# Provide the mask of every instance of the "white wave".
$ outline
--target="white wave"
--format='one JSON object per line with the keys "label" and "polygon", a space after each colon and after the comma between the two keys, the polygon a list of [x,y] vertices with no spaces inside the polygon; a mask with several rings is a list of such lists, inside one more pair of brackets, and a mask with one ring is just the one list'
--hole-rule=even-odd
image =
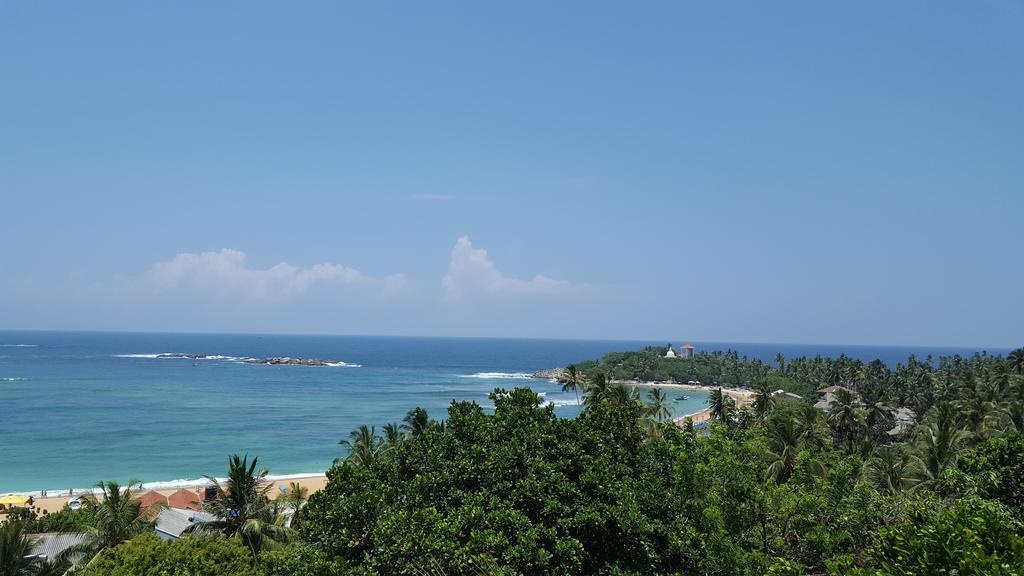
{"label": "white wave", "polygon": [[27,378],[15,377],[3,377],[5,378],[0,378],[0,381],[12,382],[21,381],[25,381],[29,380]]}
{"label": "white wave", "polygon": [[545,403],[551,404],[557,407],[560,406],[577,406],[578,404],[577,400],[573,399],[552,399],[554,400],[549,400]]}
{"label": "white wave", "polygon": [[[203,479],[182,479],[163,481],[146,482],[141,485],[142,491],[187,488],[197,488],[211,485],[210,480]],[[303,473],[276,475],[270,475],[264,478],[267,482],[278,483],[285,481],[325,477],[325,472],[307,472]],[[74,496],[100,493],[99,489],[92,487],[90,488],[72,488]],[[69,496],[68,488],[56,489],[46,490],[48,497],[65,497]],[[40,491],[12,492],[17,495],[40,497]],[[226,478],[217,478],[217,482],[225,482]]]}
{"label": "white wave", "polygon": [[5,347],[12,348],[16,347],[31,348],[39,347],[39,345],[33,344],[0,344],[0,347]]}
{"label": "white wave", "polygon": [[159,353],[155,354],[121,354],[113,355],[114,357],[123,358],[154,359],[185,360],[210,360],[233,361],[240,361],[249,359],[231,356],[221,355],[206,355],[193,358],[181,353]]}
{"label": "white wave", "polygon": [[340,367],[361,368],[363,365],[352,363],[348,363],[341,361],[333,363],[328,363],[327,366],[336,367]]}
{"label": "white wave", "polygon": [[533,379],[532,374],[518,372],[514,373],[498,372],[481,372],[468,375],[460,375],[460,377],[467,378],[490,379],[519,379],[526,380]]}

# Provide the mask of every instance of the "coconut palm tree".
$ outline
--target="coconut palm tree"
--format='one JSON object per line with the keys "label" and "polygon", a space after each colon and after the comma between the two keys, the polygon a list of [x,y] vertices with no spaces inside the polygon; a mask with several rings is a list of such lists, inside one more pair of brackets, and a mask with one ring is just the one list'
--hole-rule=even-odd
{"label": "coconut palm tree", "polygon": [[723,393],[722,388],[717,388],[710,392],[708,401],[711,419],[729,423],[735,409],[735,401],[727,394]]}
{"label": "coconut palm tree", "polygon": [[866,471],[866,477],[878,491],[888,494],[893,495],[904,490],[911,489],[920,483],[920,474],[923,463],[918,457],[906,451],[893,448],[880,448],[874,451],[874,455],[869,461]]}
{"label": "coconut palm tree", "polygon": [[784,483],[791,475],[796,466],[797,458],[801,444],[801,433],[793,418],[784,417],[771,420],[767,428],[767,437],[769,446],[771,461],[767,469],[766,478],[780,484]]}
{"label": "coconut palm tree", "polygon": [[140,501],[132,496],[142,487],[140,482],[130,481],[123,487],[116,481],[98,482],[96,486],[100,493],[100,498],[92,494],[82,499],[86,511],[87,525],[84,531],[85,536],[82,542],[65,550],[61,559],[75,559],[76,563],[89,562],[104,550],[118,545],[131,539],[147,530],[148,526],[147,519],[151,517],[150,510],[142,508]]}
{"label": "coconut palm tree", "polygon": [[36,541],[25,532],[23,524],[19,522],[6,522],[0,525],[0,576],[40,576],[63,573],[67,566],[63,565],[58,566],[53,563],[46,562],[39,558],[30,557]]}
{"label": "coconut palm tree", "polygon": [[384,440],[375,434],[375,427],[365,425],[361,425],[351,432],[349,440],[342,440],[338,442],[350,452],[345,458],[335,458],[335,465],[343,462],[362,467],[370,467],[384,446]]}
{"label": "coconut palm tree", "polygon": [[570,389],[575,392],[578,405],[580,405],[579,389],[584,385],[585,377],[575,364],[571,364],[567,366],[560,379],[562,386],[562,391],[567,393]]}
{"label": "coconut palm tree", "polygon": [[247,456],[231,455],[227,478],[223,483],[210,476],[205,477],[215,488],[215,498],[204,504],[204,510],[214,516],[214,520],[196,523],[186,529],[185,533],[219,533],[230,538],[239,538],[252,552],[255,560],[260,552],[278,542],[285,542],[290,539],[291,531],[282,525],[283,521],[277,514],[277,506],[266,496],[272,485],[264,480],[269,472],[265,469],[257,469],[258,458],[254,457],[250,463]]}
{"label": "coconut palm tree", "polygon": [[823,447],[828,436],[828,429],[824,421],[824,417],[822,412],[811,404],[806,402],[801,404],[800,408],[793,417],[803,443],[818,447]]}
{"label": "coconut palm tree", "polygon": [[294,529],[299,527],[301,523],[301,511],[308,499],[309,493],[309,489],[300,485],[298,482],[291,482],[286,493],[279,496],[277,500],[292,510],[289,526]]}
{"label": "coconut palm tree", "polygon": [[639,402],[640,398],[636,387],[624,384],[615,384],[609,386],[604,398],[605,401],[619,405],[626,405],[632,402]]}
{"label": "coconut palm tree", "polygon": [[659,421],[663,421],[673,415],[673,409],[666,393],[660,389],[656,388],[652,388],[648,393],[649,404],[647,406],[650,415]]}
{"label": "coconut palm tree", "polygon": [[611,387],[605,373],[601,371],[595,371],[588,377],[587,382],[584,388],[583,404],[588,407],[593,406],[603,401],[607,395]]}
{"label": "coconut palm tree", "polygon": [[894,414],[896,409],[890,404],[879,398],[873,398],[864,400],[864,420],[869,432],[877,438],[882,438],[890,430],[895,426]]}
{"label": "coconut palm tree", "polygon": [[956,414],[952,404],[944,402],[935,406],[932,421],[927,425],[919,427],[916,441],[921,459],[923,463],[922,472],[926,482],[930,483],[936,481],[945,469],[954,464],[959,453],[970,434],[960,426],[956,420]]}
{"label": "coconut palm tree", "polygon": [[1016,374],[1024,374],[1024,347],[1013,350],[1008,354],[1007,361],[1011,371]]}
{"label": "coconut palm tree", "polygon": [[420,407],[416,407],[408,412],[404,418],[401,428],[404,432],[413,437],[417,437],[438,426],[436,422],[430,419],[426,410]]}
{"label": "coconut palm tree", "polygon": [[779,371],[785,375],[787,366],[786,365],[785,356],[781,353],[777,353],[775,357],[775,361]]}
{"label": "coconut palm tree", "polygon": [[980,441],[995,435],[1013,425],[1012,415],[997,384],[988,383],[979,379],[961,388],[960,399],[955,404],[958,412],[967,429]]}
{"label": "coconut palm tree", "polygon": [[845,390],[838,390],[835,395],[828,420],[833,429],[840,440],[851,444],[859,438],[865,427],[865,418],[863,410],[859,406],[852,393]]}
{"label": "coconut palm tree", "polygon": [[774,391],[769,382],[765,380],[761,380],[754,386],[754,399],[752,405],[754,412],[759,418],[764,419],[774,407],[776,403],[776,399],[774,395]]}
{"label": "coconut palm tree", "polygon": [[382,428],[384,442],[387,447],[392,447],[400,442],[404,437],[403,431],[399,425],[395,423],[387,423]]}

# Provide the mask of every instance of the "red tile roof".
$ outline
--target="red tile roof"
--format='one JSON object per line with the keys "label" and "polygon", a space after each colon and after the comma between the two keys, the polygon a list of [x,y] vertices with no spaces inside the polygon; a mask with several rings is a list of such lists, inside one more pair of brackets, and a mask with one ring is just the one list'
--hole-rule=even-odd
{"label": "red tile roof", "polygon": [[201,511],[200,500],[199,494],[193,491],[181,489],[167,497],[169,505],[174,508],[185,508],[197,511]]}
{"label": "red tile roof", "polygon": [[138,498],[141,504],[142,508],[147,508],[158,502],[165,504],[168,504],[168,498],[156,491],[149,491],[140,495]]}
{"label": "red tile roof", "polygon": [[682,347],[682,348],[687,349],[695,349],[695,346],[694,346],[690,344],[684,344]]}
{"label": "red tile roof", "polygon": [[168,498],[156,491],[149,491],[140,495],[137,499],[139,500],[141,509],[149,520],[154,520],[159,512],[158,504],[168,505]]}

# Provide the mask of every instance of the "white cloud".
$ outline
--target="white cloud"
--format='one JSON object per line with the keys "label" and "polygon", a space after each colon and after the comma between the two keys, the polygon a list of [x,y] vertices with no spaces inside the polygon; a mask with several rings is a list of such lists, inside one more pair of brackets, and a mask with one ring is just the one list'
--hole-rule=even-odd
{"label": "white cloud", "polygon": [[185,290],[207,293],[229,297],[244,297],[252,299],[283,299],[302,294],[318,285],[332,285],[337,286],[374,284],[389,289],[399,288],[405,284],[405,276],[369,277],[352,268],[330,263],[318,264],[308,268],[301,268],[282,262],[268,269],[251,268],[247,265],[245,252],[223,248],[220,252],[178,253],[172,260],[156,263],[144,278],[144,285],[158,292]]}
{"label": "white cloud", "polygon": [[446,296],[455,299],[464,295],[481,293],[495,295],[546,294],[564,293],[574,287],[569,283],[538,275],[529,280],[510,278],[503,275],[489,258],[486,249],[475,248],[467,235],[458,239],[452,251],[448,271],[442,280],[442,288]]}

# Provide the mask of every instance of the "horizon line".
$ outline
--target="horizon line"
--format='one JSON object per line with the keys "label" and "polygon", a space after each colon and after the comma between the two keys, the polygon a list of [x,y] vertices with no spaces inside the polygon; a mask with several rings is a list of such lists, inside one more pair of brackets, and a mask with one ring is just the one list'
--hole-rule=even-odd
{"label": "horizon line", "polygon": [[294,332],[254,332],[194,331],[129,330],[119,329],[48,329],[0,328],[0,333],[11,332],[107,334],[191,335],[224,336],[259,336],[365,338],[392,338],[510,340],[603,342],[641,343],[649,345],[653,342],[694,342],[704,344],[719,344],[797,346],[841,347],[870,348],[875,347],[917,349],[942,348],[970,350],[977,352],[985,352],[989,350],[1010,351],[1016,349],[1015,345],[991,346],[940,344],[843,343],[827,342],[823,343],[807,342],[721,340],[679,339],[650,338],[646,339],[629,338],[563,337],[470,335],[426,335],[404,334],[350,334],[319,332],[298,333]]}

